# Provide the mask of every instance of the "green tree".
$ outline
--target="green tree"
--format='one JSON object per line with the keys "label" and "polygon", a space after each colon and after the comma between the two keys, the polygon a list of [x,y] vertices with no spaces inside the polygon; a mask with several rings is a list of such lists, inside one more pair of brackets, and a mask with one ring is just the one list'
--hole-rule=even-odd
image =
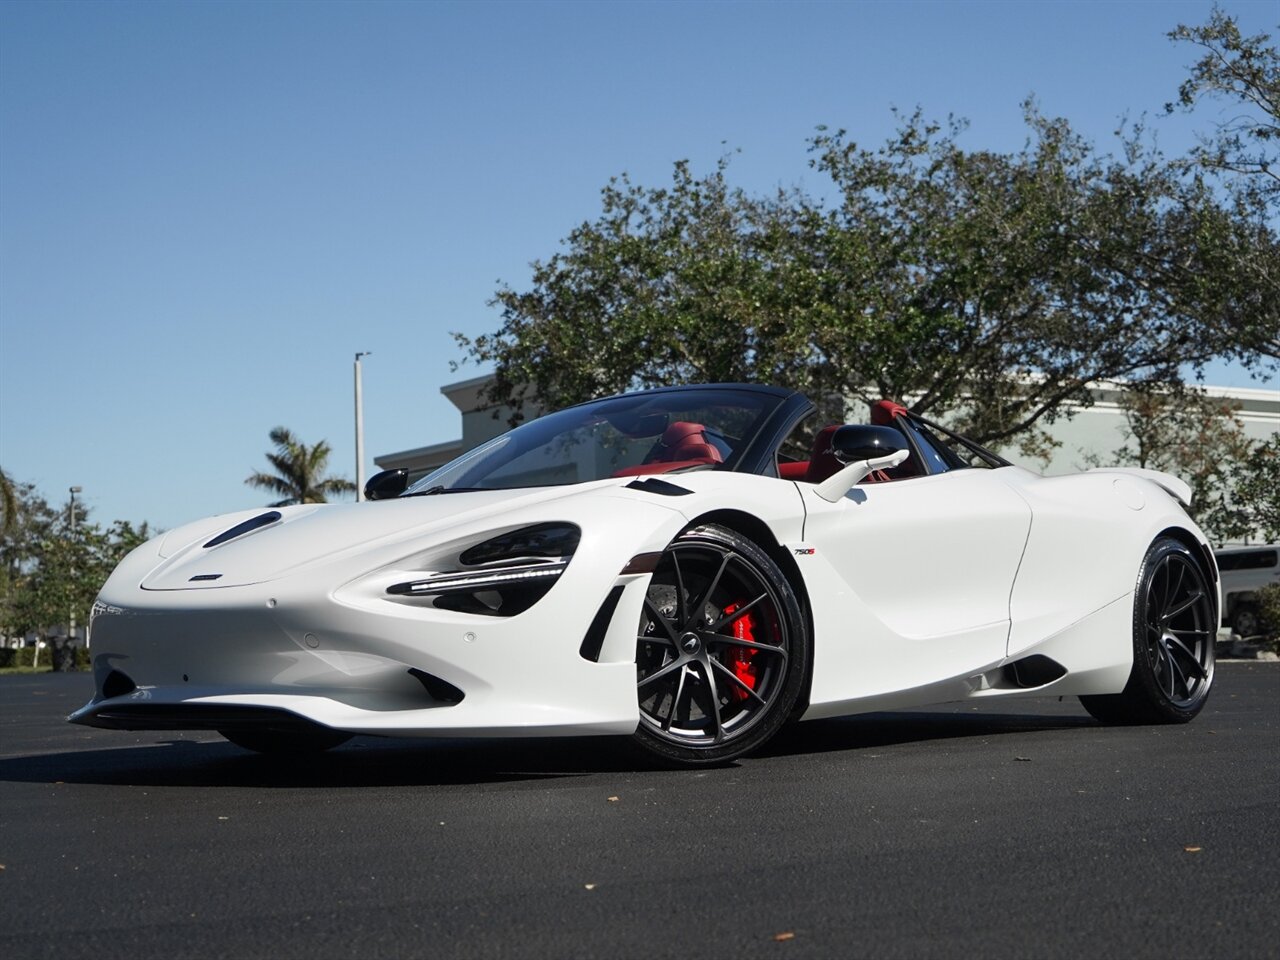
{"label": "green tree", "polygon": [[59,516],[32,485],[10,479],[11,507],[6,507],[5,523],[0,528],[0,636],[18,636],[28,630],[18,609],[24,586],[33,570],[39,564],[39,545],[53,535]]}
{"label": "green tree", "polygon": [[[1184,370],[1239,351],[1242,330],[1280,323],[1279,246],[1274,233],[1219,201],[1209,187],[1167,162],[1135,130],[1123,142],[1122,156],[1101,155],[1063,121],[1045,119],[1028,105],[1028,145],[1013,153],[963,150],[957,140],[963,124],[927,124],[919,113],[903,119],[897,135],[875,150],[862,149],[842,132],[821,130],[811,141],[812,166],[832,182],[829,204],[795,189],[757,198],[727,184],[727,161],[701,179],[679,162],[668,187],[644,188],[622,176],[605,185],[600,216],[575,228],[550,260],[535,262],[529,290],[500,286],[493,303],[501,309],[500,329],[474,338],[454,335],[470,359],[496,368],[489,399],[518,409],[532,396],[556,406],[622,390],[679,382],[752,381],[790,385],[809,393],[830,420],[864,415],[864,402],[888,395],[917,411],[964,427],[981,442],[1043,451],[1043,427],[1068,405],[1090,405],[1090,380],[1177,383]],[[1272,272],[1242,270],[1243,263],[1262,264]]]}
{"label": "green tree", "polygon": [[76,526],[71,528],[69,503],[60,511],[52,510],[30,485],[15,485],[16,528],[0,542],[0,633],[19,636],[31,633],[51,647],[55,669],[69,669],[75,664],[67,629],[74,619],[78,640],[84,637],[92,604],[108,576],[126,553],[152,536],[146,523],[137,528],[125,521],[115,521],[106,531],[91,521],[83,504]]}
{"label": "green tree", "polygon": [[1231,117],[1216,124],[1212,134],[1202,136],[1191,158],[1206,169],[1236,178],[1236,183],[1273,208],[1280,206],[1280,165],[1275,154],[1280,145],[1280,57],[1266,32],[1249,37],[1242,36],[1236,19],[1215,6],[1206,24],[1195,26],[1180,24],[1168,34],[1172,40],[1196,46],[1203,52],[1180,87],[1177,104],[1166,104],[1166,110],[1193,109],[1205,98],[1225,101]]}
{"label": "green tree", "polygon": [[281,498],[269,505],[274,507],[308,503],[324,503],[331,496],[353,492],[356,486],[344,477],[326,477],[331,448],[325,439],[310,446],[299,440],[285,427],[280,426],[271,430],[269,436],[276,449],[265,455],[276,473],[254,471],[244,483],[277,494]]}
{"label": "green tree", "polygon": [[1229,465],[1227,509],[1220,527],[1226,539],[1260,539],[1267,542],[1280,542],[1280,433],[1273,433],[1267,441],[1255,444],[1245,455]]}
{"label": "green tree", "polygon": [[13,531],[17,521],[17,503],[16,492],[12,481],[4,471],[0,468],[0,533],[7,534]]}
{"label": "green tree", "polygon": [[1139,384],[1124,391],[1119,402],[1124,419],[1123,443],[1106,457],[1095,455],[1085,458],[1090,466],[1117,465],[1135,466],[1169,473],[1187,482],[1193,493],[1189,512],[1214,542],[1221,543],[1236,537],[1234,531],[1240,522],[1234,496],[1234,470],[1250,454],[1251,444],[1237,415],[1238,404],[1195,387],[1172,389]]}
{"label": "green tree", "polygon": [[[1175,42],[1191,44],[1202,52],[1179,89],[1178,103],[1166,105],[1166,110],[1193,110],[1205,100],[1218,104],[1227,118],[1214,124],[1211,133],[1200,136],[1198,144],[1180,166],[1186,171],[1202,171],[1223,181],[1233,197],[1240,220],[1252,220],[1261,235],[1280,215],[1280,57],[1267,32],[1244,37],[1236,20],[1215,6],[1207,22],[1198,26],[1178,25],[1169,35]],[[1280,359],[1280,324],[1264,309],[1238,331],[1240,347],[1235,357],[1262,374],[1276,370]],[[1246,283],[1280,287],[1280,271],[1273,256],[1259,256],[1248,251],[1228,267],[1230,274],[1246,278]]]}

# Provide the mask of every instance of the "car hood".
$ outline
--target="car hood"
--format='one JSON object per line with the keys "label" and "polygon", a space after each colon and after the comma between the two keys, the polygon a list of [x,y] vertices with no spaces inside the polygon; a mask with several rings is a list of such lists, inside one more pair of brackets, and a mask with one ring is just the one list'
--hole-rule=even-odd
{"label": "car hood", "polygon": [[[583,496],[601,487],[615,487],[618,483],[606,481],[597,484],[512,490],[474,491],[348,504],[323,504],[248,511],[203,520],[171,531],[157,547],[162,560],[141,582],[143,590],[211,589],[260,583],[283,577],[307,564],[402,541],[411,542],[490,515],[500,527],[503,514],[540,503]],[[222,538],[242,525],[248,529],[238,535]]]}

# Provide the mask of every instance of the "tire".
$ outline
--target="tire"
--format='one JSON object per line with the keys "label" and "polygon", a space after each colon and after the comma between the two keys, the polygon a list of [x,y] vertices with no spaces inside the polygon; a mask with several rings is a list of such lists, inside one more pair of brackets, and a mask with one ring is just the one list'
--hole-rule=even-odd
{"label": "tire", "polygon": [[218,730],[219,734],[235,745],[254,752],[274,756],[307,756],[320,754],[351,739],[351,734],[317,728],[313,730],[284,731],[280,730]]}
{"label": "tire", "polygon": [[1212,685],[1217,622],[1214,598],[1203,573],[1191,552],[1179,541],[1162,536],[1149,549],[1140,568],[1135,593],[1133,617],[1133,668],[1123,693],[1114,695],[1079,697],[1087,711],[1103,723],[1129,724],[1148,723],[1187,723],[1203,709]]}
{"label": "tire", "polygon": [[1252,604],[1247,603],[1239,606],[1233,616],[1231,626],[1232,632],[1245,639],[1257,636],[1261,631],[1258,607]]}
{"label": "tire", "polygon": [[811,646],[803,615],[791,586],[774,560],[754,542],[723,526],[707,524],[684,532],[666,549],[652,576],[639,626],[636,665],[640,721],[633,739],[642,749],[672,765],[695,766],[729,762],[758,748],[773,736],[795,708],[809,668]]}

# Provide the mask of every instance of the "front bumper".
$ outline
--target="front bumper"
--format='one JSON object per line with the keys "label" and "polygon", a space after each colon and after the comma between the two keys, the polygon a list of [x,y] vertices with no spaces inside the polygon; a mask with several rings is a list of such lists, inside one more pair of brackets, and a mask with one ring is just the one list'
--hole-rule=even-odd
{"label": "front bumper", "polygon": [[[544,598],[515,617],[490,617],[433,608],[427,604],[388,600],[382,580],[370,581],[367,558],[261,583],[193,590],[145,590],[136,576],[114,575],[101,594],[92,630],[96,691],[94,699],[67,719],[84,725],[134,729],[224,729],[304,722],[352,733],[397,736],[558,736],[630,734],[638,724],[634,658],[635,636],[649,575],[619,573],[637,546],[592,536]],[[651,535],[658,550],[672,532],[656,528]],[[597,623],[597,614],[613,592],[612,614]],[[590,658],[582,653],[585,635],[597,631]],[[681,522],[677,514],[663,510],[669,525]]]}

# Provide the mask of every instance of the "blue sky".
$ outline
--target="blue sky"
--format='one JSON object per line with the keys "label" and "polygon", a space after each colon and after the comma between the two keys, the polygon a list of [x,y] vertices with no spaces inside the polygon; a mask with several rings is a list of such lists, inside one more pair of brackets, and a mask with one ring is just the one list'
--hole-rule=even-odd
{"label": "blue sky", "polygon": [[[733,181],[755,192],[783,185],[823,186],[807,171],[805,141],[819,123],[841,127],[869,145],[889,135],[892,106],[970,118],[966,146],[1015,150],[1025,138],[1019,103],[1028,95],[1103,145],[1123,115],[1155,114],[1174,96],[1194,53],[1164,37],[1179,22],[1204,22],[1210,2],[1090,3],[20,3],[0,3],[0,466],[59,504],[76,484],[99,522],[120,518],[167,528],[200,516],[260,505],[265,498],[242,480],[264,464],[270,428],[285,424],[306,440],[329,439],[337,470],[354,477],[352,361],[355,350],[373,351],[364,366],[367,470],[374,455],[456,438],[460,421],[438,388],[478,371],[449,369],[460,357],[449,331],[478,334],[499,325],[489,301],[500,279],[519,289],[574,225],[598,213],[600,186],[622,170],[647,185],[665,181],[678,158],[707,171],[727,147],[741,150],[730,168]],[[1210,113],[1152,120],[1165,150],[1178,153],[1213,119]],[[1223,3],[1248,32],[1277,31],[1273,2]],[[1238,370],[1222,368],[1214,381],[1255,386]]]}

